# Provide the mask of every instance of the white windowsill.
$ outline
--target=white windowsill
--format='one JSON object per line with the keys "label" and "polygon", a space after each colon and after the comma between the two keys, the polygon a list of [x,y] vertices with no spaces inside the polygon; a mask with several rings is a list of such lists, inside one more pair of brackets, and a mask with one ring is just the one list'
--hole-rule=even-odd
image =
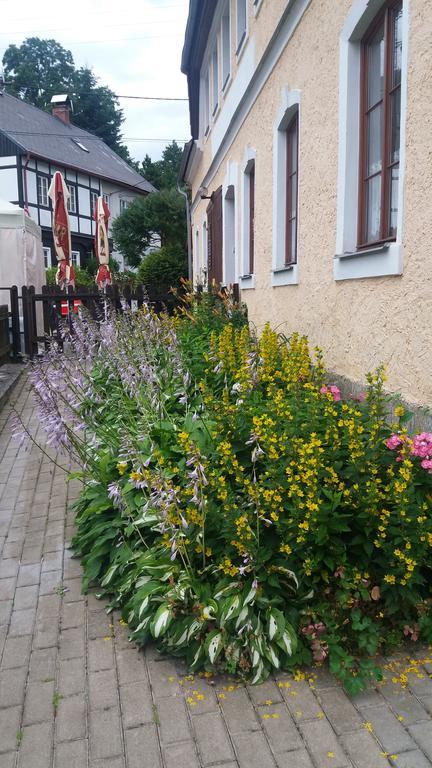
{"label": "white windowsill", "polygon": [[262,6],[263,2],[263,0],[258,0],[258,2],[254,3],[254,13],[255,17],[257,17]]}
{"label": "white windowsill", "polygon": [[245,32],[240,41],[236,50],[237,65],[239,63],[242,57],[244,51],[246,47],[248,40],[248,36],[247,32]]}
{"label": "white windowsill", "polygon": [[255,275],[253,274],[247,274],[249,275],[244,275],[239,277],[240,287],[243,290],[255,289]]}
{"label": "white windowsill", "polygon": [[334,257],[334,277],[335,281],[350,279],[372,278],[386,276],[397,276],[402,274],[403,270],[403,247],[401,243],[395,242],[390,242],[377,247],[339,254]]}
{"label": "white windowsill", "polygon": [[293,265],[278,267],[272,270],[272,279],[271,283],[272,287],[276,287],[288,285],[297,285],[299,281],[298,268],[298,264],[293,264]]}

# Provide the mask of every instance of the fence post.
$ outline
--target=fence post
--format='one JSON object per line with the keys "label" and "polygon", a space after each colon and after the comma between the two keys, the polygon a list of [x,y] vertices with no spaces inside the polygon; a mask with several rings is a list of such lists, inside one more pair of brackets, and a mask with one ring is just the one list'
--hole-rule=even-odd
{"label": "fence post", "polygon": [[143,306],[144,300],[144,288],[142,284],[139,284],[136,289],[136,293],[137,299],[138,309],[139,309]]}
{"label": "fence post", "polygon": [[25,354],[31,357],[30,335],[29,316],[29,303],[28,290],[27,286],[22,286],[22,298],[23,318],[24,340],[24,346]]}
{"label": "fence post", "polygon": [[42,301],[43,314],[44,334],[45,339],[44,342],[46,351],[49,347],[50,325],[50,301],[48,298],[50,291],[48,286],[44,285],[42,288],[42,294],[48,297]]}
{"label": "fence post", "polygon": [[12,356],[15,363],[19,358],[21,351],[20,324],[19,310],[18,287],[15,285],[10,288],[11,321],[12,335]]}
{"label": "fence post", "polygon": [[31,357],[38,354],[38,335],[37,328],[36,307],[36,303],[34,298],[35,292],[35,287],[30,285],[28,294],[29,298],[30,320],[31,342]]}

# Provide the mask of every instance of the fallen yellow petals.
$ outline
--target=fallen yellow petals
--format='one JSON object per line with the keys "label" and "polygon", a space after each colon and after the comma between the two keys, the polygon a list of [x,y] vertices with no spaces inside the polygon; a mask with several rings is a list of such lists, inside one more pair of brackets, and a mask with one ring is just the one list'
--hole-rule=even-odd
{"label": "fallen yellow petals", "polygon": [[224,693],[219,693],[218,696],[219,699],[225,699],[226,697]]}
{"label": "fallen yellow petals", "polygon": [[373,725],[369,722],[365,722],[364,724],[363,722],[363,726],[368,732],[372,733],[373,731]]}
{"label": "fallen yellow petals", "polygon": [[327,753],[327,758],[331,759],[335,757],[335,753],[330,751],[328,752]]}
{"label": "fallen yellow petals", "polygon": [[202,694],[198,693],[196,696],[196,699],[200,701],[205,699],[205,696]]}
{"label": "fallen yellow petals", "polygon": [[280,717],[279,713],[274,713],[270,716],[274,719],[278,719]]}
{"label": "fallen yellow petals", "polygon": [[102,639],[104,639],[104,641],[108,641],[112,640],[112,636],[106,636]]}
{"label": "fallen yellow petals", "polygon": [[268,714],[264,714],[263,717],[263,719],[270,719],[270,715]]}
{"label": "fallen yellow petals", "polygon": [[402,722],[404,719],[404,717],[402,716],[398,716],[398,717],[397,719]]}
{"label": "fallen yellow petals", "polygon": [[265,703],[267,706],[271,706],[273,704],[272,700],[269,699],[265,701]]}
{"label": "fallen yellow petals", "polygon": [[317,714],[317,718],[319,719],[323,719],[325,716],[323,712],[318,712]]}

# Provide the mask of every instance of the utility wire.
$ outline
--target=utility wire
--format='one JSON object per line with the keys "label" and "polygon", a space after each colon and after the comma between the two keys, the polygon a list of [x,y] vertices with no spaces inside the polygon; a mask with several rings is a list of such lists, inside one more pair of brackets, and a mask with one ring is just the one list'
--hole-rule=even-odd
{"label": "utility wire", "polygon": [[[149,96],[126,95],[116,94],[113,93],[113,98],[120,99],[128,99],[150,101],[158,101],[187,102],[190,100],[186,97],[171,97]],[[98,88],[101,88],[111,90],[108,86],[96,86],[94,91],[83,91],[85,90],[76,91],[71,94],[71,98],[82,95],[92,95],[97,93]],[[28,85],[24,84],[20,84],[19,89],[34,88],[35,84]],[[10,81],[5,81],[3,85],[14,85],[14,83]],[[65,84],[64,88],[67,92],[67,87]],[[59,86],[60,91],[64,86]],[[53,90],[53,95],[57,95],[56,94]]]}
{"label": "utility wire", "polygon": [[[21,136],[30,135],[34,136],[55,137],[67,139],[75,139],[84,142],[90,140],[97,140],[104,141],[103,138],[95,135],[85,134],[74,134],[56,133],[37,131],[18,131],[6,128],[2,128],[3,132],[11,136]],[[175,141],[179,143],[186,143],[189,139],[162,138],[122,137],[122,141],[151,142],[170,142]]]}

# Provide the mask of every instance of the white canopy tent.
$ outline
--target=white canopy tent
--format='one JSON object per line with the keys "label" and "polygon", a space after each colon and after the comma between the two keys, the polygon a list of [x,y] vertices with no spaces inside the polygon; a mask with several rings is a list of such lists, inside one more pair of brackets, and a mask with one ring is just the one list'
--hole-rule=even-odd
{"label": "white canopy tent", "polygon": [[[38,293],[45,281],[44,258],[40,227],[18,206],[0,199],[0,287],[7,287],[17,285],[20,290],[23,285],[29,286],[33,284]],[[0,291],[0,304],[9,304],[9,293],[5,291]]]}

